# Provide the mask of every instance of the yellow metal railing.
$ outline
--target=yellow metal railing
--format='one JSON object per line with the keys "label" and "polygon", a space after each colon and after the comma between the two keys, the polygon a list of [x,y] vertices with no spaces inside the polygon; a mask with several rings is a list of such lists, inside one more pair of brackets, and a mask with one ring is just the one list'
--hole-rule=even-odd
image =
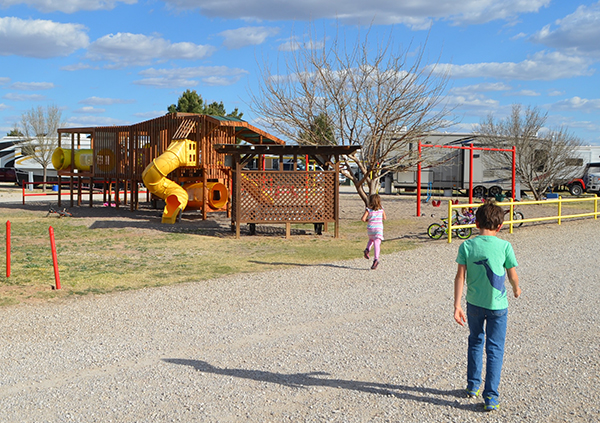
{"label": "yellow metal railing", "polygon": [[[511,199],[507,202],[500,202],[496,205],[503,206],[508,206],[509,210],[508,215],[511,219],[503,221],[505,225],[507,224],[512,235],[514,224],[530,222],[547,221],[556,220],[560,226],[562,219],[581,217],[593,217],[597,219],[599,214],[598,209],[599,196],[595,195],[592,197],[586,197],[566,199],[562,198],[536,201],[521,201],[516,203]],[[558,204],[557,216],[552,216],[514,220],[514,209],[515,205],[535,205],[540,204],[546,205],[551,204]],[[456,209],[469,208],[477,208],[484,203],[468,204],[453,204],[452,200],[448,200],[448,243],[452,242],[452,231],[456,229],[467,228],[476,228],[475,224],[457,225],[452,224],[453,211]],[[562,203],[575,203],[577,202],[593,202],[594,208],[593,212],[575,214],[571,215],[564,215],[562,212]]]}

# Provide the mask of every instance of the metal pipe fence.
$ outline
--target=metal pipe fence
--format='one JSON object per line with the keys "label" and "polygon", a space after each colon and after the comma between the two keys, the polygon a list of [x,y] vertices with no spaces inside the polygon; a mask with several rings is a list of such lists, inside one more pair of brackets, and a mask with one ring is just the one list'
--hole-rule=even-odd
{"label": "metal pipe fence", "polygon": [[[594,194],[593,197],[585,197],[562,199],[563,198],[531,201],[524,201],[514,202],[511,198],[510,201],[495,203],[500,206],[509,206],[509,211],[508,213],[509,219],[504,221],[504,224],[509,226],[509,233],[513,233],[514,224],[533,222],[551,221],[556,220],[559,225],[561,224],[563,219],[586,217],[594,217],[597,221],[599,213],[598,208],[599,197]],[[557,204],[557,214],[553,216],[549,216],[529,218],[514,220],[514,207],[517,205],[548,205],[550,204]],[[456,225],[452,225],[452,218],[455,210],[465,208],[477,208],[484,203],[457,204],[453,204],[452,200],[448,200],[448,243],[452,242],[452,231],[457,229],[466,228],[475,228],[476,224]],[[593,201],[594,212],[570,214],[564,214],[562,206],[565,203],[588,203]]]}

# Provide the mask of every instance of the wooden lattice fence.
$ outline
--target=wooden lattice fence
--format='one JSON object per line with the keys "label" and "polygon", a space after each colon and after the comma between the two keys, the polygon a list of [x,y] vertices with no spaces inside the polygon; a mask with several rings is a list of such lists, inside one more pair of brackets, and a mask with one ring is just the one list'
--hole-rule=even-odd
{"label": "wooden lattice fence", "polygon": [[278,172],[242,171],[239,183],[240,188],[239,207],[233,207],[240,214],[234,218],[240,223],[266,223],[285,222],[314,223],[335,222],[335,189],[337,176],[335,171],[307,171]]}

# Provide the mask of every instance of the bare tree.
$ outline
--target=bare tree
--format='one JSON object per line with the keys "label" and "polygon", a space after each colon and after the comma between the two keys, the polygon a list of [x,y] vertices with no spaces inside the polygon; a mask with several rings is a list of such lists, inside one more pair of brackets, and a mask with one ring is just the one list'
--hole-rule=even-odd
{"label": "bare tree", "polygon": [[[388,173],[406,169],[415,165],[419,159],[415,153],[417,140],[427,133],[447,125],[448,110],[440,104],[448,79],[448,72],[439,72],[434,65],[424,65],[424,48],[419,48],[413,57],[410,50],[396,49],[393,44],[391,31],[386,42],[371,45],[368,31],[363,38],[360,34],[355,41],[347,43],[337,35],[319,48],[313,48],[320,44],[313,32],[302,45],[307,48],[297,48],[284,61],[284,75],[277,74],[266,63],[261,66],[261,83],[258,93],[251,93],[252,110],[277,132],[299,144],[323,144],[323,118],[333,133],[333,145],[359,145],[362,149],[342,159],[344,174],[351,179],[363,201],[368,202],[368,195],[377,191],[379,179]],[[369,188],[365,193],[364,184]]]}
{"label": "bare tree", "polygon": [[[29,156],[43,168],[43,182],[47,182],[47,169],[51,164],[52,155],[57,146],[58,139],[57,134],[58,129],[63,125],[61,109],[54,105],[50,105],[45,109],[41,106],[35,107],[22,114],[21,119],[21,124],[19,130],[23,135],[25,139],[21,144],[21,151],[24,156]],[[45,190],[45,183],[42,188]]]}
{"label": "bare tree", "polygon": [[[513,104],[511,113],[507,118],[500,120],[495,119],[493,115],[489,115],[480,123],[478,131],[481,135],[482,141],[497,147],[516,146],[515,166],[517,179],[534,195],[536,200],[540,200],[548,188],[563,184],[574,176],[577,169],[570,165],[574,150],[581,144],[580,140],[571,134],[564,128],[550,130],[541,134],[547,119],[547,113],[543,113],[537,108],[528,107],[523,111],[520,104]],[[501,152],[487,156],[490,163],[508,174],[512,168],[512,153]]]}

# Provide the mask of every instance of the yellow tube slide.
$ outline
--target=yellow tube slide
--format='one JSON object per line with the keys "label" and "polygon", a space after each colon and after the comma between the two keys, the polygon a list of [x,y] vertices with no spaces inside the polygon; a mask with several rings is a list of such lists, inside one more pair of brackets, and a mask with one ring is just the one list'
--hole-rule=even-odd
{"label": "yellow tube slide", "polygon": [[[74,168],[81,171],[89,171],[93,163],[93,149],[76,149],[74,156]],[[52,164],[57,171],[70,169],[71,163],[71,150],[58,147],[52,154]]]}
{"label": "yellow tube slide", "polygon": [[[207,202],[210,208],[214,210],[222,209],[227,204],[228,198],[228,192],[227,188],[224,184],[217,182],[208,182],[207,187],[208,191]],[[184,185],[184,189],[186,190],[189,197],[187,208],[192,209],[198,209],[202,208],[202,203],[204,191],[203,183],[195,183]]]}
{"label": "yellow tube slide", "polygon": [[142,174],[142,180],[149,191],[160,198],[164,199],[166,204],[163,212],[162,223],[175,223],[180,212],[185,209],[188,202],[188,195],[185,189],[173,181],[169,180],[166,176],[175,169],[186,164],[186,140],[174,140],[165,152],[155,159],[146,168]]}

